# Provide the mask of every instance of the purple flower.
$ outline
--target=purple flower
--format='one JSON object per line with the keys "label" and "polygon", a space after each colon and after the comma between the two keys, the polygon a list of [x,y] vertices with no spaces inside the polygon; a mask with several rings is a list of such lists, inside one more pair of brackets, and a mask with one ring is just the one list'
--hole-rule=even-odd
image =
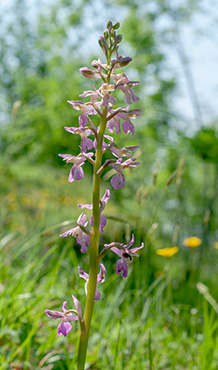
{"label": "purple flower", "polygon": [[107,64],[103,64],[102,65],[101,60],[99,57],[98,60],[93,60],[91,64],[92,67],[97,68],[98,72],[101,73],[102,71],[102,69],[104,69],[104,71],[107,66]]}
{"label": "purple flower", "polygon": [[[67,334],[71,331],[72,327],[72,326],[69,322],[73,321],[82,320],[82,315],[81,306],[79,302],[76,297],[72,295],[73,301],[74,299],[74,304],[76,308],[76,310],[68,310],[66,309],[67,301],[63,302],[62,308],[63,312],[62,312],[51,310],[46,309],[45,311],[48,316],[53,319],[61,319],[61,322],[58,327],[57,336],[58,338],[60,335],[64,335],[66,337]],[[71,314],[73,313],[77,314],[75,315]]]}
{"label": "purple flower", "polygon": [[[144,247],[144,243],[142,243],[140,247],[130,249],[134,242],[134,236],[132,233],[132,237],[129,243],[126,245],[118,243],[105,244],[104,247],[109,248],[120,257],[121,257],[121,259],[117,261],[116,267],[116,271],[115,272],[125,278],[127,277],[128,271],[128,264],[132,262],[133,256],[138,257],[140,256],[135,252]],[[114,245],[119,245],[120,247],[121,248],[113,247],[113,245]]]}
{"label": "purple flower", "polygon": [[81,146],[80,144],[81,150],[82,152],[86,153],[87,149],[89,150],[93,148],[93,141],[87,137],[94,133],[92,131],[92,130],[84,128],[85,127],[65,127],[65,130],[73,134],[79,134],[81,137]]}
{"label": "purple flower", "polygon": [[122,158],[124,156],[131,157],[132,153],[129,153],[134,151],[136,150],[141,146],[137,145],[139,146],[131,146],[123,148],[119,148],[118,146],[114,145],[110,148],[110,149],[114,156],[120,158]]}
{"label": "purple flower", "polygon": [[125,103],[130,104],[139,100],[139,98],[134,95],[134,90],[133,92],[132,87],[136,86],[139,82],[137,81],[130,81],[128,77],[123,73],[121,73],[114,76],[114,80],[116,81],[116,88],[122,90],[124,94]]}
{"label": "purple flower", "polygon": [[[105,281],[105,277],[106,269],[103,264],[100,264],[100,272],[97,276],[97,284],[99,283],[103,283]],[[78,268],[79,276],[85,280],[86,282],[85,287],[86,295],[87,293],[88,287],[89,275],[83,271],[81,267],[79,266]],[[95,297],[94,301],[95,301],[99,300],[101,296],[99,291],[96,289]]]}
{"label": "purple flower", "polygon": [[101,105],[104,107],[108,107],[109,103],[113,104],[112,105],[116,104],[116,99],[109,93],[115,90],[115,86],[111,84],[103,83],[101,87],[98,90],[99,95],[103,98],[102,99]]}
{"label": "purple flower", "polygon": [[123,173],[121,172],[120,172],[112,177],[110,182],[111,182],[112,187],[116,190],[120,188],[124,188],[125,184],[125,177]]}
{"label": "purple flower", "polygon": [[130,132],[133,136],[134,132],[134,127],[130,119],[134,119],[140,117],[143,112],[143,110],[136,109],[128,111],[129,107],[120,109],[114,110],[110,107],[109,106],[108,114],[108,118],[112,115],[113,115],[111,119],[108,119],[107,123],[107,127],[110,132],[113,132],[114,127],[117,134],[121,132],[120,125],[120,118],[125,121],[122,124],[123,131],[127,134]]}
{"label": "purple flower", "polygon": [[145,112],[142,110],[137,109],[131,110],[128,111],[129,106],[125,109],[125,113],[124,111],[117,114],[118,117],[124,120],[124,121],[122,124],[122,126],[123,130],[126,134],[130,132],[133,136],[134,132],[134,127],[131,121],[130,122],[130,118],[133,119],[135,119],[141,116],[141,113]]}
{"label": "purple flower", "polygon": [[[103,228],[105,227],[107,220],[106,222],[106,218],[102,213],[110,197],[110,190],[108,189],[106,189],[105,193],[99,203],[100,213],[100,220],[99,231],[102,232],[103,232]],[[78,204],[78,205],[81,209],[85,208],[90,210],[94,207],[93,206],[92,204]],[[93,226],[93,217],[91,217],[90,222],[91,226]]]}
{"label": "purple flower", "polygon": [[130,158],[126,160],[123,163],[122,158],[120,158],[114,163],[110,163],[110,166],[115,169],[118,173],[112,177],[110,182],[114,189],[116,189],[123,188],[125,185],[125,177],[123,173],[123,169],[128,168],[135,167],[140,164],[140,162],[136,162],[137,158]]}
{"label": "purple flower", "polygon": [[77,243],[81,246],[81,252],[87,252],[88,250],[87,244],[88,246],[90,243],[90,236],[85,233],[81,228],[80,225],[86,228],[86,227],[88,223],[86,220],[86,215],[85,215],[82,213],[79,217],[77,221],[77,226],[74,228],[68,230],[59,236],[64,237],[71,235],[76,238]]}
{"label": "purple flower", "polygon": [[89,103],[84,103],[80,101],[73,101],[68,100],[67,102],[72,105],[73,108],[81,111],[81,115],[79,117],[79,122],[81,126],[86,126],[88,122],[88,115],[95,114],[96,114],[96,112],[93,106]]}
{"label": "purple flower", "polygon": [[92,100],[92,102],[96,102],[99,98],[99,96],[97,92],[92,90],[87,90],[86,92],[85,90],[82,94],[78,95],[83,98],[86,97],[91,96]]}
{"label": "purple flower", "polygon": [[[111,119],[107,121],[107,127],[110,132],[113,133],[114,128],[117,135],[118,134],[121,132],[120,125],[120,119],[117,113],[116,115],[114,115]],[[111,108],[110,113],[110,114],[114,112]]]}
{"label": "purple flower", "polygon": [[[79,155],[76,157],[70,154],[59,154],[59,156],[63,158],[66,162],[67,163],[74,163],[73,167],[71,169],[68,180],[69,182],[73,182],[75,180],[79,180],[83,178],[84,176],[84,172],[82,168],[82,165],[85,163],[86,159],[83,155]],[[92,157],[94,153],[89,153],[86,155],[90,158]]]}

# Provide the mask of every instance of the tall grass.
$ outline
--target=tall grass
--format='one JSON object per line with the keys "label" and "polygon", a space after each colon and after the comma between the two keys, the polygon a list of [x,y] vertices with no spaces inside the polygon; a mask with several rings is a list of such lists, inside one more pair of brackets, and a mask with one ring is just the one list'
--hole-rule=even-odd
{"label": "tall grass", "polygon": [[[115,260],[111,259],[106,266],[108,270],[108,277],[101,291],[103,299],[96,303],[93,325],[93,334],[90,341],[90,349],[88,355],[88,369],[134,370],[155,369],[218,369],[217,322],[217,313],[214,308],[197,289],[194,282],[180,280],[180,275],[173,269],[173,265],[180,266],[179,261],[172,261],[172,268],[166,272],[162,271],[150,284],[143,276],[147,265],[144,257],[140,257],[141,261],[137,260],[127,279],[122,279],[114,273]],[[60,309],[61,302],[76,291],[81,301],[85,300],[83,283],[78,279],[77,267],[81,258],[79,248],[75,246],[72,239],[63,242],[58,236],[65,224],[59,224],[51,228],[46,229],[17,243],[16,235],[10,235],[1,241],[1,285],[0,316],[1,320],[0,339],[1,344],[0,355],[0,369],[73,369],[73,361],[80,331],[76,322],[69,338],[56,338],[56,322],[48,320],[44,312],[45,308]],[[178,260],[182,257],[175,256]]]}

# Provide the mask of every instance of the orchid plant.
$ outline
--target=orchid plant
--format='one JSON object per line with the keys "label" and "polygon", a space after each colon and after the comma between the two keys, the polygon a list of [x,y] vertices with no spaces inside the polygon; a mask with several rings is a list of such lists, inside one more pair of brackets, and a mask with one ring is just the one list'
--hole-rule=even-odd
{"label": "orchid plant", "polygon": [[[116,73],[116,70],[125,67],[133,60],[129,57],[123,57],[118,54],[118,48],[123,36],[115,33],[120,24],[108,21],[106,30],[99,39],[100,46],[106,58],[105,65],[99,59],[92,62],[93,69],[82,67],[79,71],[87,78],[101,80],[101,86],[93,85],[94,89],[83,92],[79,97],[90,99],[86,102],[70,100],[68,102],[72,107],[80,112],[78,127],[65,127],[66,131],[72,134],[77,134],[81,136],[80,153],[76,156],[69,154],[58,154],[67,163],[73,163],[69,176],[69,182],[82,179],[84,175],[83,165],[87,160],[93,167],[93,204],[78,204],[78,208],[92,210],[92,218],[88,221],[85,212],[80,214],[76,226],[60,235],[64,237],[71,235],[76,238],[76,242],[80,245],[82,253],[89,253],[89,273],[84,272],[80,266],[78,268],[79,276],[85,280],[86,303],[83,317],[81,305],[75,296],[72,296],[74,303],[75,309],[66,309],[67,302],[65,301],[62,306],[63,312],[46,310],[46,314],[51,318],[61,320],[58,329],[57,336],[62,335],[66,336],[72,329],[71,321],[79,320],[80,326],[80,338],[77,362],[77,370],[84,370],[93,309],[95,301],[100,300],[100,294],[96,285],[104,282],[106,270],[103,263],[99,263],[108,252],[114,252],[119,258],[116,265],[116,273],[126,279],[129,265],[137,254],[138,250],[144,247],[143,243],[138,247],[131,248],[134,242],[134,234],[127,246],[119,242],[112,242],[99,249],[99,235],[103,232],[107,221],[103,212],[110,198],[110,192],[108,188],[101,198],[100,193],[100,185],[101,175],[110,167],[114,170],[110,183],[114,189],[124,188],[125,184],[124,169],[139,166],[137,158],[133,157],[133,153],[140,146],[130,146],[122,149],[116,144],[113,137],[107,134],[107,130],[112,134],[121,132],[121,127],[125,134],[134,134],[134,126],[131,120],[139,117],[144,111],[137,109],[129,109],[129,105],[139,100],[134,94],[133,87],[140,83],[136,81],[130,81],[125,73]],[[117,89],[124,93],[124,99],[128,107],[115,107],[116,99],[113,95]],[[98,126],[91,118],[94,114],[99,117]],[[111,153],[111,159],[103,159],[106,152]]]}

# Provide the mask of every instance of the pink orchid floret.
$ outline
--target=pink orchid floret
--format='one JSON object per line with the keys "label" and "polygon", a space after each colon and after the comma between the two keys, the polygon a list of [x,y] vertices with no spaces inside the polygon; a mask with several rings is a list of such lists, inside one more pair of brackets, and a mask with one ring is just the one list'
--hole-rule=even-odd
{"label": "pink orchid floret", "polygon": [[88,90],[86,92],[85,90],[82,94],[78,95],[83,98],[91,96],[92,102],[96,103],[95,102],[99,99],[99,94],[96,92],[98,91]]}
{"label": "pink orchid floret", "polygon": [[[105,267],[101,262],[100,267],[100,271],[98,275],[97,276],[97,284],[105,282],[105,277],[106,269]],[[82,270],[83,269],[79,266],[78,268],[79,276],[85,280],[86,282],[85,287],[86,295],[87,293],[89,277],[89,274],[88,274]],[[95,297],[94,301],[100,300],[101,296],[97,288],[96,290]]]}
{"label": "pink orchid floret", "polygon": [[93,148],[93,141],[90,139],[88,137],[93,134],[92,130],[82,127],[65,127],[65,130],[73,134],[79,134],[81,137],[81,145],[80,143],[81,152],[82,152],[86,153],[87,149],[89,150]]}
{"label": "pink orchid floret", "polygon": [[97,69],[100,74],[102,73],[102,70],[106,71],[107,65],[108,64],[104,64],[102,63],[100,58],[97,59],[99,60],[93,60],[91,64],[92,66],[93,67]]}
{"label": "pink orchid floret", "polygon": [[[85,163],[86,159],[87,158],[82,155],[78,155],[77,157],[70,154],[59,154],[59,156],[63,158],[66,162],[67,163],[74,163],[73,167],[71,169],[69,176],[68,181],[72,183],[75,180],[81,180],[84,176],[84,172],[82,166]],[[92,157],[94,153],[89,153],[85,156],[87,156],[90,158]]]}
{"label": "pink orchid floret", "polygon": [[120,158],[114,163],[110,163],[110,166],[115,169],[118,173],[111,178],[111,184],[114,189],[124,188],[125,184],[125,177],[123,173],[123,169],[128,168],[135,167],[141,164],[139,163],[141,162],[137,162],[137,158],[130,158],[124,161],[123,162],[122,158]]}
{"label": "pink orchid floret", "polygon": [[[113,133],[113,132],[115,128],[115,133],[118,134],[121,132],[120,125],[120,119],[118,115],[119,114],[115,115],[111,118],[111,119],[107,121],[107,127],[109,131],[109,132]],[[110,110],[110,114],[113,113],[113,110]]]}
{"label": "pink orchid floret", "polygon": [[103,83],[101,87],[98,90],[99,95],[102,97],[101,105],[104,107],[108,107],[109,104],[114,105],[116,104],[116,100],[110,93],[115,90],[115,85],[106,83]]}
{"label": "pink orchid floret", "polygon": [[[132,262],[133,258],[131,257],[139,257],[139,256],[136,252],[144,247],[144,243],[141,243],[140,247],[138,247],[130,249],[134,242],[134,236],[132,233],[132,237],[129,243],[126,245],[118,243],[105,244],[104,247],[106,248],[110,248],[114,253],[118,255],[121,259],[117,261],[116,267],[116,271],[115,272],[125,278],[127,277],[129,265]],[[119,248],[115,247],[115,246],[113,248],[113,245],[119,245],[121,247]]]}
{"label": "pink orchid floret", "polygon": [[[108,189],[106,189],[105,193],[99,203],[100,213],[100,220],[99,231],[102,232],[103,232],[103,228],[106,226],[106,218],[102,213],[110,197],[110,190]],[[93,207],[93,205],[91,204],[78,204],[78,206],[82,209],[86,208],[87,209],[91,210]],[[91,226],[93,226],[93,217],[91,217],[90,222]]]}
{"label": "pink orchid floret", "polygon": [[131,121],[130,119],[134,119],[139,118],[144,111],[142,110],[137,109],[131,110],[128,111],[129,106],[127,108],[120,112],[118,112],[117,116],[123,120],[125,121],[122,124],[123,131],[127,134],[130,132],[133,136],[134,132],[134,126]]}
{"label": "pink orchid floret", "polygon": [[130,81],[128,77],[123,73],[121,73],[114,76],[114,79],[116,83],[116,88],[121,90],[124,94],[124,99],[127,104],[131,104],[141,99],[135,96],[132,87],[133,87],[140,83],[137,81]]}
{"label": "pink orchid floret", "polygon": [[124,157],[122,156],[130,157],[132,156],[132,152],[138,149],[139,149],[140,145],[136,146],[132,146],[121,148],[120,148],[116,145],[112,145],[110,149],[114,156],[120,158]]}
{"label": "pink orchid floret", "polygon": [[[123,109],[118,108],[117,110],[113,110],[112,107],[109,107],[108,114],[107,128],[112,134],[114,129],[117,134],[121,132],[120,125],[120,119],[125,120],[122,124],[122,128],[124,132],[124,133],[128,134],[129,133],[134,134],[134,126],[131,121],[130,119],[134,119],[139,118],[144,111],[139,109],[129,110],[129,106],[126,108],[121,108]],[[112,115],[112,119],[109,119],[111,115]]]}
{"label": "pink orchid floret", "polygon": [[[66,338],[66,336],[72,329],[72,325],[68,322],[82,320],[82,313],[81,306],[79,302],[76,297],[72,295],[72,297],[74,301],[74,305],[76,308],[76,310],[68,310],[66,309],[67,301],[63,302],[62,308],[62,312],[51,310],[46,309],[45,311],[48,316],[53,319],[59,319],[62,321],[61,322],[58,326],[57,337],[61,336],[59,335],[64,335]],[[75,315],[72,314],[75,313]]]}
{"label": "pink orchid floret", "polygon": [[82,126],[86,126],[88,123],[88,115],[96,114],[97,113],[92,104],[88,103],[84,103],[80,101],[67,100],[69,101],[67,101],[75,110],[79,110],[81,111],[81,115],[79,117],[79,124]]}
{"label": "pink orchid floret", "polygon": [[59,236],[64,237],[68,237],[66,236],[71,235],[76,238],[76,242],[81,246],[81,252],[85,253],[86,251],[87,253],[88,249],[87,245],[91,244],[90,243],[90,236],[83,231],[80,226],[80,225],[84,227],[85,229],[88,224],[88,221],[86,221],[86,215],[82,213],[79,217],[77,221],[77,226],[74,228],[68,230]]}

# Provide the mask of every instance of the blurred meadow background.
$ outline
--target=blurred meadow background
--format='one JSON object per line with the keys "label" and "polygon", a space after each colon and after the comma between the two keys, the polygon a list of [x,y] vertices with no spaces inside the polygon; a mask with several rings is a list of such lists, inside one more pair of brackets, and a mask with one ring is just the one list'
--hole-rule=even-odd
{"label": "blurred meadow background", "polygon": [[[218,58],[217,43],[218,13],[215,0],[175,0],[113,0],[109,1],[69,0],[38,1],[32,0],[3,0],[0,6],[1,41],[0,56],[0,151],[1,201],[0,284],[0,369],[27,370],[59,370],[74,369],[80,327],[75,323],[68,338],[56,338],[56,323],[45,315],[44,308],[60,310],[63,300],[70,300],[73,293],[84,304],[84,284],[78,276],[77,269],[82,260],[85,271],[88,266],[88,255],[82,255],[73,238],[60,239],[59,234],[74,225],[80,213],[77,203],[91,203],[91,167],[86,163],[84,180],[71,184],[67,181],[70,167],[65,165],[57,153],[78,153],[79,138],[66,133],[63,126],[76,126],[79,114],[69,106],[67,100],[77,100],[82,91],[91,89],[93,81],[85,79],[79,71],[80,67],[89,66],[92,60],[102,56],[98,41],[108,19],[120,22],[123,39],[120,49],[121,56],[131,56],[134,60],[124,71],[133,80],[142,81],[135,89],[135,94],[142,99],[133,106],[146,111],[135,124],[135,135],[118,135],[120,147],[141,144],[138,153],[141,166],[126,174],[126,185],[124,189],[111,192],[111,199],[106,209],[108,223],[101,244],[113,241],[128,242],[132,231],[136,237],[136,246],[143,240],[145,247],[132,265],[127,280],[115,274],[116,257],[112,253],[107,255],[105,263],[107,269],[106,282],[100,287],[103,299],[96,303],[87,360],[87,369],[100,370],[218,369],[218,290],[217,286],[218,276],[218,146],[217,117]],[[172,256],[161,256],[157,250],[178,246],[178,252]],[[112,186],[106,177],[101,191]],[[199,238],[194,248],[192,237]]]}

